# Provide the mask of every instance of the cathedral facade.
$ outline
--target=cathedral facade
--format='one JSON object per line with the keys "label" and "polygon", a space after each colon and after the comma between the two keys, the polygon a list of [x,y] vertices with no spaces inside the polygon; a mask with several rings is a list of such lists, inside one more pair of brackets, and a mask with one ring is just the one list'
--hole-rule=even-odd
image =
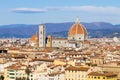
{"label": "cathedral facade", "polygon": [[38,38],[36,39],[38,39],[36,43],[37,45],[38,43],[39,47],[60,47],[58,48],[62,47],[66,47],[77,48],[81,48],[82,47],[90,44],[88,40],[87,41],[88,37],[88,34],[86,28],[80,23],[78,18],[77,18],[75,23],[73,24],[69,30],[68,34],[68,38],[55,38],[50,35],[48,36],[46,36],[46,26],[44,25],[40,25],[39,27],[39,31]]}

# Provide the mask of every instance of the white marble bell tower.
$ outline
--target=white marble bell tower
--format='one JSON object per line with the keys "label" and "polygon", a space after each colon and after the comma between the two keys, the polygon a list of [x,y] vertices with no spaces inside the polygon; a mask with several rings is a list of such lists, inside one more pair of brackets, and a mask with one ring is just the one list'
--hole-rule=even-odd
{"label": "white marble bell tower", "polygon": [[45,25],[41,24],[43,25],[39,25],[39,47],[46,47],[45,38],[46,40],[46,32]]}

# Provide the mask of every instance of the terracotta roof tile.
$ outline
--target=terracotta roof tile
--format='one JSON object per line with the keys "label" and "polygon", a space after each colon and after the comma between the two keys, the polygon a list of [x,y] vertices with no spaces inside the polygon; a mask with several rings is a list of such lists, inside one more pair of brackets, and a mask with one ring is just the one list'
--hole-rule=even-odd
{"label": "terracotta roof tile", "polygon": [[86,67],[77,67],[71,66],[67,68],[64,70],[68,70],[77,71],[86,71],[90,68]]}
{"label": "terracotta roof tile", "polygon": [[118,75],[110,72],[92,72],[87,75],[98,76],[103,76],[108,77],[112,76],[116,76]]}
{"label": "terracotta roof tile", "polygon": [[70,29],[68,33],[68,35],[72,35],[81,34],[87,34],[87,31],[85,27],[81,24],[77,22],[78,23],[73,24],[73,25]]}

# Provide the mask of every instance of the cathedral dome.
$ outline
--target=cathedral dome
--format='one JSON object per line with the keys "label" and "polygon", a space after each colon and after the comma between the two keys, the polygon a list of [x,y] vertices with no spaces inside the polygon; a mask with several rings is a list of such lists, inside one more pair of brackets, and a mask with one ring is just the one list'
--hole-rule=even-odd
{"label": "cathedral dome", "polygon": [[38,36],[34,35],[30,38],[30,42],[36,42],[37,41],[37,37]]}
{"label": "cathedral dome", "polygon": [[85,27],[80,23],[78,18],[77,17],[76,22],[77,23],[73,24],[68,33],[69,36],[72,35],[82,34],[87,35],[87,31]]}

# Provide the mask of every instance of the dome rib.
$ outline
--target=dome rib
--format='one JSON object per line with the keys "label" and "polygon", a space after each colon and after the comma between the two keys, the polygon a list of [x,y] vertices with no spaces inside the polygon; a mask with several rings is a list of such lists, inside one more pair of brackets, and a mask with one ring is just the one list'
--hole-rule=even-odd
{"label": "dome rib", "polygon": [[78,23],[73,24],[68,33],[68,35],[74,35],[81,34],[85,34],[86,36],[87,32],[87,31],[85,27],[81,24],[77,22]]}

